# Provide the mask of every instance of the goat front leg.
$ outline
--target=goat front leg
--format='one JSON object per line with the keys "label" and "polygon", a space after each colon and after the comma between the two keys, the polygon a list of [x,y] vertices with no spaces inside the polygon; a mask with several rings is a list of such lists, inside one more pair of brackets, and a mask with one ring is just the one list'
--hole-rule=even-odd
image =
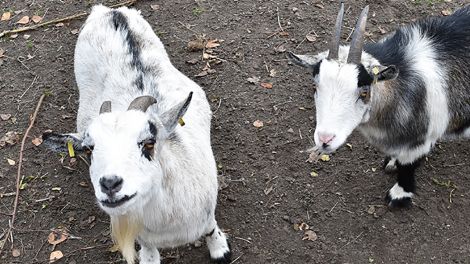
{"label": "goat front leg", "polygon": [[421,160],[419,159],[407,164],[402,164],[398,159],[396,163],[398,176],[397,177],[397,182],[388,192],[386,196],[386,200],[389,206],[393,208],[399,208],[410,207],[412,203],[412,198],[415,192],[415,172],[416,168],[420,165]]}
{"label": "goat front leg", "polygon": [[206,235],[206,243],[208,247],[210,254],[211,259],[213,263],[223,264],[227,264],[231,262],[231,249],[225,234],[221,231],[217,224],[215,219],[212,224],[210,229]]}
{"label": "goat front leg", "polygon": [[143,243],[141,244],[141,248],[139,252],[139,263],[142,264],[160,264],[160,255],[158,249],[154,247],[148,246]]}

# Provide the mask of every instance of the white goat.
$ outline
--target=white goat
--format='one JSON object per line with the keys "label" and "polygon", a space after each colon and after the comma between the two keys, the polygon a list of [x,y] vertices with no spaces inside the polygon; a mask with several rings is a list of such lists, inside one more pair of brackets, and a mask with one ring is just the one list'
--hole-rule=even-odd
{"label": "white goat", "polygon": [[388,192],[386,198],[390,206],[395,207],[409,206],[415,190],[414,172],[421,158],[429,152],[436,141],[442,138],[470,136],[470,54],[470,6],[463,7],[450,16],[429,18],[401,27],[377,43],[370,43],[363,46],[363,38],[367,19],[368,5],[362,12],[357,23],[350,46],[339,46],[341,27],[344,7],[342,3],[336,22],[335,33],[329,50],[313,56],[289,54],[290,59],[295,63],[308,68],[313,74],[316,85],[315,99],[316,109],[315,150],[319,152],[331,152],[342,146],[354,129],[358,128],[369,141],[387,155],[386,164],[386,171],[397,170],[399,180]]}
{"label": "white goat", "polygon": [[[218,188],[215,162],[210,143],[211,111],[204,92],[199,86],[176,69],[171,63],[162,43],[138,11],[124,7],[114,10],[100,5],[94,7],[81,30],[75,50],[75,72],[80,98],[76,134],[62,134],[48,133],[43,136],[46,144],[57,151],[67,151],[66,142],[72,142],[76,151],[88,151],[91,156],[90,174],[99,206],[111,217],[112,236],[128,263],[134,263],[136,257],[134,246],[135,239],[141,246],[139,253],[140,263],[161,263],[158,248],[170,248],[193,242],[201,237],[205,236],[212,260],[218,263],[229,263],[231,252],[225,235],[218,227],[215,218],[215,212]],[[184,114],[185,124],[181,120]]]}

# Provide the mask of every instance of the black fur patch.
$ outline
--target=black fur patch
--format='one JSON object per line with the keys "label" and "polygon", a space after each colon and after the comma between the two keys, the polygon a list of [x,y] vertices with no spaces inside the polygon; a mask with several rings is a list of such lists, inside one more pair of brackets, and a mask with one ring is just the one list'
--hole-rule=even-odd
{"label": "black fur patch", "polygon": [[212,236],[215,230],[215,227],[212,231],[205,235],[206,236],[210,236],[208,237]]}
{"label": "black fur patch", "polygon": [[157,129],[155,125],[151,122],[149,120],[148,125],[149,123],[149,129],[151,134],[155,137],[156,137],[157,133]]}
{"label": "black fur patch", "polygon": [[359,72],[358,79],[358,87],[366,86],[370,86],[371,85],[373,81],[373,77],[370,75],[362,64],[358,64],[357,67]]}
{"label": "black fur patch", "polygon": [[128,21],[124,14],[116,10],[112,10],[112,21],[114,26],[116,30],[120,30],[126,33],[126,41],[128,48],[129,53],[132,55],[131,65],[137,70],[138,76],[134,82],[136,86],[139,90],[144,90],[144,84],[143,80],[144,70],[145,70],[140,58],[141,50],[138,39],[129,28]]}
{"label": "black fur patch", "polygon": [[321,63],[322,61],[319,62],[315,64],[316,65],[311,66],[311,69],[313,77],[314,77],[319,74]]}

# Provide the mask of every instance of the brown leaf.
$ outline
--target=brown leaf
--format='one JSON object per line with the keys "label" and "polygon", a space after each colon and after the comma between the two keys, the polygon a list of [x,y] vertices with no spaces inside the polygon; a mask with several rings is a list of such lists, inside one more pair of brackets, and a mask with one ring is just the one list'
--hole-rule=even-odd
{"label": "brown leaf", "polygon": [[193,76],[196,77],[202,77],[208,75],[208,71],[202,70],[204,71],[202,71],[199,73]]}
{"label": "brown leaf", "polygon": [[260,84],[263,88],[267,89],[271,89],[273,88],[273,84],[271,83],[265,82],[261,82]]}
{"label": "brown leaf", "polygon": [[83,181],[82,181],[78,184],[82,187],[88,187],[88,186],[87,182]]}
{"label": "brown leaf", "polygon": [[2,14],[0,21],[8,21],[11,17],[11,12],[6,12]]}
{"label": "brown leaf", "polygon": [[306,230],[304,233],[304,238],[303,236],[302,240],[306,240],[313,241],[317,240],[317,234],[312,230]]}
{"label": "brown leaf", "polygon": [[79,29],[74,29],[70,31],[72,32],[71,33],[74,35],[78,34],[79,33]]}
{"label": "brown leaf", "polygon": [[204,43],[204,39],[196,39],[188,42],[187,46],[188,50],[193,52],[196,51],[203,50],[205,46]]}
{"label": "brown leaf", "polygon": [[214,48],[220,46],[220,41],[218,39],[214,39],[212,40],[208,40],[206,44],[206,48]]}
{"label": "brown leaf", "polygon": [[317,38],[314,34],[310,33],[306,35],[306,39],[310,42],[314,42],[318,39]]}
{"label": "brown leaf", "polygon": [[263,122],[260,120],[256,120],[253,122],[253,126],[257,128],[260,128],[264,126]]}
{"label": "brown leaf", "polygon": [[15,247],[12,251],[12,256],[15,257],[15,258],[20,256],[21,254],[20,250],[16,248]]}
{"label": "brown leaf", "polygon": [[36,146],[37,146],[41,145],[43,141],[42,138],[35,138],[32,140],[32,144]]}
{"label": "brown leaf", "polygon": [[11,35],[10,36],[11,39],[16,39],[18,36],[18,34],[13,34]]}
{"label": "brown leaf", "polygon": [[55,27],[63,27],[65,24],[61,22],[60,22],[56,24],[55,23]]}
{"label": "brown leaf", "polygon": [[35,15],[30,19],[35,23],[37,23],[41,22],[43,18],[41,16]]}
{"label": "brown leaf", "polygon": [[66,231],[59,229],[55,230],[53,230],[48,236],[48,243],[52,245],[56,245],[63,242],[64,241],[68,238],[68,234]]}
{"label": "brown leaf", "polygon": [[59,250],[57,250],[52,252],[51,252],[50,256],[49,263],[52,263],[62,258],[63,257],[63,253]]}
{"label": "brown leaf", "polygon": [[448,8],[441,11],[441,12],[444,16],[448,16],[452,14],[452,10]]}
{"label": "brown leaf", "polygon": [[22,25],[29,23],[29,19],[30,20],[28,16],[23,16],[20,20],[15,23],[20,24],[24,24]]}
{"label": "brown leaf", "polygon": [[[12,114],[0,114],[0,119],[4,121],[6,121],[10,119],[11,115]],[[0,49],[0,57],[2,56],[2,52]]]}
{"label": "brown leaf", "polygon": [[160,9],[160,5],[156,4],[152,5],[150,5],[151,9],[155,11]]}

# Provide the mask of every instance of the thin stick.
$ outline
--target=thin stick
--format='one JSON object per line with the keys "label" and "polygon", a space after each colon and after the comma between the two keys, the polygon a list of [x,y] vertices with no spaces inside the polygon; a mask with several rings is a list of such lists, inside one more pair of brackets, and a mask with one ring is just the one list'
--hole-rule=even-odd
{"label": "thin stick", "polygon": [[[10,34],[19,33],[32,30],[52,24],[56,24],[57,23],[71,20],[84,17],[84,16],[88,15],[88,12],[83,12],[76,14],[62,18],[56,19],[30,26],[11,30],[7,30],[0,33],[0,38],[1,38],[6,35]],[[134,4],[138,1],[136,0],[129,0],[124,2],[109,6],[112,8],[124,6],[129,6]]]}
{"label": "thin stick", "polygon": [[279,9],[280,8],[276,7],[277,13],[277,21],[281,32],[285,31],[284,30],[281,25],[280,20]]}
{"label": "thin stick", "polygon": [[[45,94],[42,94],[38,102],[34,112],[30,120],[30,124],[26,130],[23,137],[21,144],[19,155],[19,159],[18,166],[16,184],[16,192],[12,214],[12,217],[10,223],[9,228],[7,232],[6,238],[11,235],[11,240],[12,246],[13,248],[13,236],[12,229],[14,226],[14,222],[15,222],[18,203],[19,197],[20,186],[21,172],[23,157],[24,145],[29,133],[33,126],[40,108],[45,97]],[[6,240],[5,240],[2,246],[1,250],[3,250],[5,243],[6,245]]]}

